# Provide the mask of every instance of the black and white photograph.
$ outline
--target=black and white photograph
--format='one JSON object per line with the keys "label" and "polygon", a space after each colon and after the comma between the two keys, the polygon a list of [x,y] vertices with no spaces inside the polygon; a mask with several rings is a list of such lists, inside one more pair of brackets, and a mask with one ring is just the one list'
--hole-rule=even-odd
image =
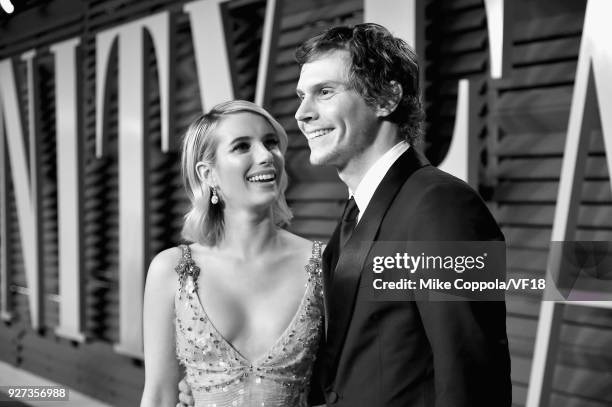
{"label": "black and white photograph", "polygon": [[601,0],[0,0],[0,406],[130,407],[608,407],[612,405],[612,45],[612,1]]}

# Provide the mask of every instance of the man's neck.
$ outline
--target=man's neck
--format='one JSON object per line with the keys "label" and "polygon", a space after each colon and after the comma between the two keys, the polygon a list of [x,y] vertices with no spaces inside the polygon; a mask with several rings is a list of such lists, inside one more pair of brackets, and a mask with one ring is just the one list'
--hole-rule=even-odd
{"label": "man's neck", "polygon": [[384,154],[401,140],[396,125],[387,123],[390,126],[383,126],[371,145],[359,154],[353,157],[344,168],[338,169],[338,173],[339,177],[343,182],[351,191],[355,191],[367,172]]}

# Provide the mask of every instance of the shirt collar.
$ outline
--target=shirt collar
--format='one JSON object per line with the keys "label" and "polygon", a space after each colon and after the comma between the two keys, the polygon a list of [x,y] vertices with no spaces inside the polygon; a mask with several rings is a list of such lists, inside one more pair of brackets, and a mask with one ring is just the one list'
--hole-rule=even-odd
{"label": "shirt collar", "polygon": [[374,163],[366,173],[354,192],[349,189],[349,197],[353,196],[359,210],[358,221],[360,220],[368,205],[378,186],[390,168],[403,153],[409,149],[409,145],[406,141],[401,141],[390,149]]}

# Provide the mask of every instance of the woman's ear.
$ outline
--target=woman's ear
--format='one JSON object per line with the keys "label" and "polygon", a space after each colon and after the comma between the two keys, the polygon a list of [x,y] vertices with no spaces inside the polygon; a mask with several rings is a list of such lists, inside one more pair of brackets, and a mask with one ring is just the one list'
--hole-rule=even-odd
{"label": "woman's ear", "polygon": [[377,108],[377,115],[380,117],[386,117],[393,113],[400,103],[403,95],[403,90],[401,84],[394,80],[389,83],[389,87],[392,93],[388,97],[380,102]]}
{"label": "woman's ear", "polygon": [[201,161],[196,164],[196,172],[200,181],[205,183],[210,186],[215,186],[216,184],[214,178],[212,166],[208,163]]}

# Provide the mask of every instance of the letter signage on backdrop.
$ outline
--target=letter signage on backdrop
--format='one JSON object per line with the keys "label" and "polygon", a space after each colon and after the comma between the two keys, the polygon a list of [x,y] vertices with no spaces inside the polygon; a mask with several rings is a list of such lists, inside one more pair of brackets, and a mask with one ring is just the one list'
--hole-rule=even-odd
{"label": "letter signage on backdrop", "polygon": [[189,15],[194,45],[202,110],[206,111],[217,104],[234,98],[234,92],[229,61],[221,11],[221,5],[228,0],[206,0],[188,3],[184,7],[184,11]]}
{"label": "letter signage on backdrop", "polygon": [[[610,35],[610,25],[609,18],[612,13],[612,3],[608,0],[589,0],[587,4],[572,99],[551,239],[554,242],[573,241],[579,216],[580,200],[591,133],[601,124],[608,172],[612,169],[612,45],[609,39]],[[563,297],[555,288],[550,276],[558,276],[562,261],[561,252],[551,249],[547,266],[547,283],[544,295],[547,300],[541,303],[538,326],[526,406],[533,407],[547,406],[549,404],[556,356],[563,316]],[[577,302],[572,300],[572,305],[582,305],[608,308],[612,307],[612,301]]]}
{"label": "letter signage on backdrop", "polygon": [[0,5],[5,12],[9,14],[13,13],[14,9],[14,7],[10,0],[0,0]]}
{"label": "letter signage on backdrop", "polygon": [[[0,60],[0,113],[4,127],[5,140],[0,140],[0,142],[6,142],[12,177],[12,183],[15,195],[22,252],[26,277],[31,326],[35,329],[39,329],[41,325],[42,301],[40,256],[40,218],[39,209],[40,197],[38,185],[38,169],[36,133],[34,103],[30,101],[30,123],[29,127],[30,149],[29,154],[26,148],[24,130],[23,115],[20,108],[21,104],[18,95],[13,59]],[[2,310],[3,315],[10,314],[9,301],[3,301],[2,305],[8,308]],[[33,84],[33,73],[28,68],[28,82],[31,88]],[[25,58],[31,60],[33,53],[28,53]],[[35,93],[32,89],[29,93],[30,97],[34,97]],[[4,275],[9,270],[0,270]],[[6,199],[6,195],[2,195],[1,199]],[[6,225],[6,218],[1,222]],[[3,241],[8,237],[2,236]],[[6,177],[4,171],[1,176]]]}
{"label": "letter signage on backdrop", "polygon": [[58,196],[58,263],[59,285],[59,325],[55,332],[60,336],[79,341],[84,341],[82,286],[82,237],[81,218],[82,208],[80,195],[82,171],[80,163],[81,152],[79,139],[79,113],[78,105],[79,95],[78,88],[79,84],[77,50],[81,39],[73,38],[51,46],[50,51],[55,57],[55,71],[56,101],[55,105]]}
{"label": "letter signage on backdrop", "polygon": [[103,155],[103,121],[106,68],[112,45],[116,41],[118,48],[118,137],[119,185],[119,341],[116,345],[117,352],[142,358],[142,321],[144,284],[148,246],[146,174],[146,140],[147,118],[145,114],[145,81],[149,79],[144,73],[144,33],[146,28],[152,39],[159,71],[162,136],[167,146],[169,135],[169,70],[170,16],[168,11],[98,33],[96,67],[97,87],[96,125],[97,131],[97,156]]}
{"label": "letter signage on backdrop", "polygon": [[[478,135],[474,128],[476,116],[474,101],[476,94],[468,79],[459,79],[458,83],[456,112],[452,138],[446,155],[440,164],[439,168],[454,175],[470,184],[475,189],[478,185]],[[364,0],[364,21],[378,23],[386,27],[395,35],[403,39],[416,50],[417,55],[424,56],[424,29],[421,23],[425,18],[423,0]],[[492,78],[499,80],[508,69],[510,60],[504,51],[510,49],[509,21],[510,17],[509,7],[510,3],[503,0],[485,0],[485,6],[487,17],[487,28],[490,47],[490,73]],[[421,76],[421,84],[425,83]],[[424,74],[423,68],[420,75]]]}

